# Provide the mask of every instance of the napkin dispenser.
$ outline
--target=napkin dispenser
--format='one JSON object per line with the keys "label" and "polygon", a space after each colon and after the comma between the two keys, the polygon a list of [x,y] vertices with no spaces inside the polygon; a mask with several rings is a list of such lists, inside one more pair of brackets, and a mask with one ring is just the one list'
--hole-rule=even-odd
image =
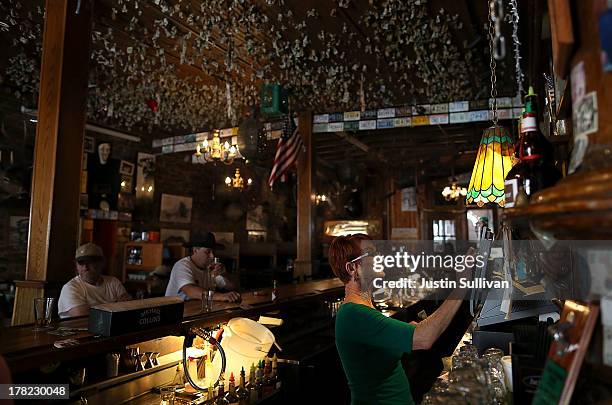
{"label": "napkin dispenser", "polygon": [[118,302],[98,305],[90,309],[89,322],[89,332],[97,335],[110,336],[114,336],[143,330],[161,326],[174,325],[180,324],[183,318],[184,301],[178,297],[159,297],[147,299]]}

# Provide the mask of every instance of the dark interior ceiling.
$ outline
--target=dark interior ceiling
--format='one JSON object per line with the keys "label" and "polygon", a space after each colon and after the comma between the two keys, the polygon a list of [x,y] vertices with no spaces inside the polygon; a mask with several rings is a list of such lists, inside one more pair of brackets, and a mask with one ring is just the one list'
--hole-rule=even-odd
{"label": "dark interior ceiling", "polygon": [[[138,134],[146,140],[229,125],[238,125],[248,106],[258,104],[260,87],[264,83],[279,83],[291,90],[293,108],[324,112],[342,111],[398,105],[484,98],[489,94],[488,46],[486,38],[487,2],[468,0],[256,0],[95,0],[88,110],[88,122]],[[323,160],[333,162],[349,158],[361,162],[377,162],[398,167],[434,156],[445,160],[462,150],[458,163],[477,148],[481,126],[445,126],[446,134],[437,127],[398,129],[348,135],[319,134],[315,136],[316,155]],[[40,61],[43,0],[1,0],[0,21],[6,22],[9,28],[0,32],[3,50],[0,60],[0,79],[4,98],[9,94],[27,107],[35,107]],[[508,46],[507,58],[499,64],[498,83],[500,94],[515,94],[512,53]],[[521,38],[526,43],[526,0],[519,0],[522,21]],[[504,23],[504,34],[510,44],[510,26]],[[352,138],[369,147],[367,152],[356,146]]]}

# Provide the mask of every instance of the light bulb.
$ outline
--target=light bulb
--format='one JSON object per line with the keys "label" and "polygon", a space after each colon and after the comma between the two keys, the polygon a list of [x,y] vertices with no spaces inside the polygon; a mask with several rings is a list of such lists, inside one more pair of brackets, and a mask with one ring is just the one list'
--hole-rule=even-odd
{"label": "light bulb", "polygon": [[226,177],[225,180],[225,184],[229,186],[229,184],[230,186],[232,181],[230,177]]}

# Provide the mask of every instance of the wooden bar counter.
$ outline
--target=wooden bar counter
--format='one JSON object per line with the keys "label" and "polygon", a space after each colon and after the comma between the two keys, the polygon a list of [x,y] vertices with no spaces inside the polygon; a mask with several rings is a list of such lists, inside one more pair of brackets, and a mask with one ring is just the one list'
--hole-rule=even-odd
{"label": "wooden bar counter", "polygon": [[[46,331],[35,332],[32,325],[7,328],[0,332],[0,353],[6,360],[13,374],[37,368],[43,364],[58,361],[72,360],[101,353],[122,350],[125,346],[171,335],[182,335],[184,330],[192,326],[209,326],[224,322],[236,317],[250,317],[311,300],[321,300],[337,298],[344,294],[343,284],[336,278],[324,280],[313,281],[295,285],[278,286],[278,300],[271,302],[271,289],[260,290],[242,293],[242,303],[214,303],[212,312],[205,313],[201,312],[201,302],[198,300],[185,302],[183,322],[179,325],[165,326],[128,334],[110,337],[95,336],[87,331],[88,317],[76,318],[57,322],[54,326],[75,329],[77,334],[63,337],[50,334]],[[60,349],[54,347],[54,342],[69,338],[78,340],[78,345]]]}

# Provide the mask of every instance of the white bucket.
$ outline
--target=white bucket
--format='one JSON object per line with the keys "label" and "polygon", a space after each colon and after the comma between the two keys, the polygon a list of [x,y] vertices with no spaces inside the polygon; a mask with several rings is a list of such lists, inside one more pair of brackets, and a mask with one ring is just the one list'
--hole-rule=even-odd
{"label": "white bucket", "polygon": [[[246,374],[248,375],[251,364],[256,364],[267,355],[275,340],[273,333],[266,327],[250,319],[238,317],[230,320],[224,329],[221,345],[225,352],[226,356],[226,362],[225,381],[229,380],[230,373],[233,373],[237,381],[241,368],[244,368]],[[221,356],[215,355],[213,362],[213,369],[216,376],[219,373],[221,368]]]}

